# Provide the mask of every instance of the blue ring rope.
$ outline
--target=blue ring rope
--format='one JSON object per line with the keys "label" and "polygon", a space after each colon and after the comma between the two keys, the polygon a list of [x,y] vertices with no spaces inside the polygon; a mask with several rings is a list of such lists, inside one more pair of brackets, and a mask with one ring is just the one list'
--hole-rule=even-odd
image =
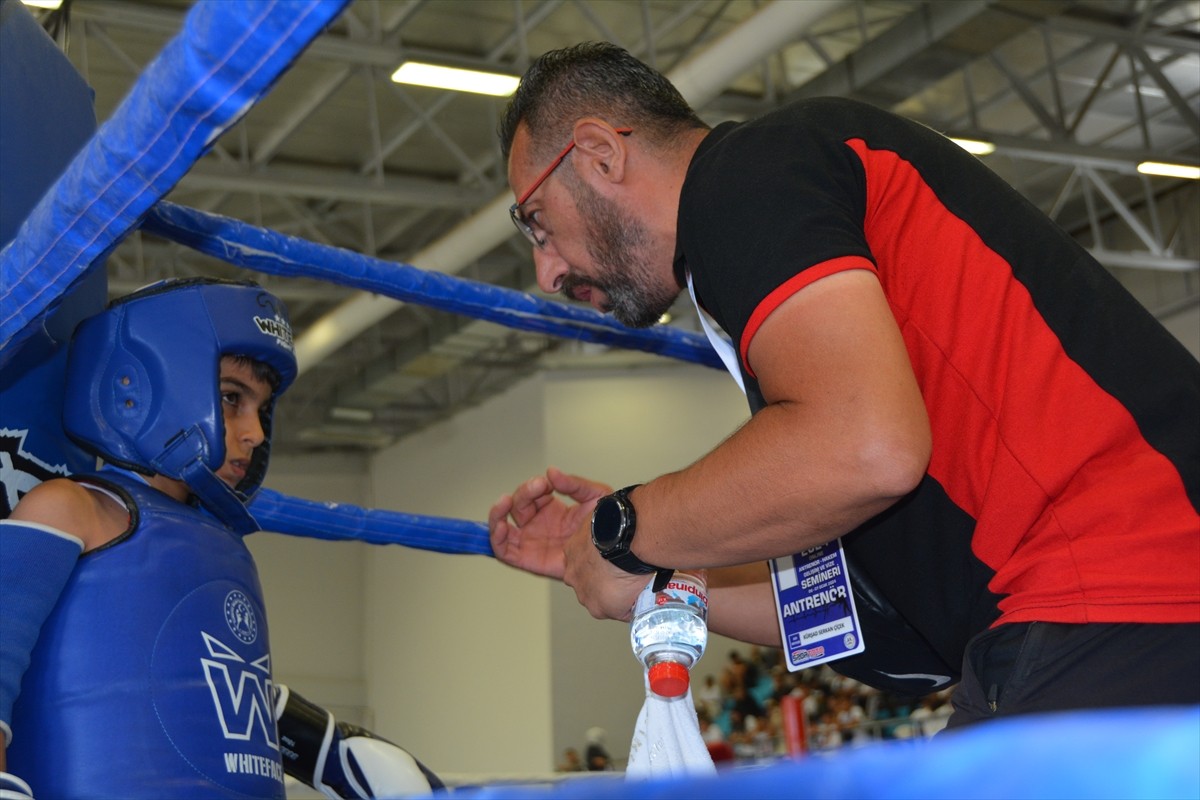
{"label": "blue ring rope", "polygon": [[704,335],[662,325],[643,330],[632,329],[592,309],[537,297],[532,294],[389,261],[287,235],[227,217],[191,209],[164,201],[156,205],[146,217],[143,229],[235,265],[273,275],[312,278],[501,324],[508,327],[629,349],[639,350],[723,370],[724,366]]}

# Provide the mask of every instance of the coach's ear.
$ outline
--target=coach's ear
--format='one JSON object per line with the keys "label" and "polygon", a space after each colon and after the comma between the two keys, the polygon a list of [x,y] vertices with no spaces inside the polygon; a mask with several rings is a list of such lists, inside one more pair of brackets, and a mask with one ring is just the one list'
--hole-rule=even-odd
{"label": "coach's ear", "polygon": [[628,154],[627,137],[618,132],[605,121],[592,117],[585,117],[576,122],[573,131],[576,152],[575,161],[577,172],[583,180],[595,180],[604,183],[619,183],[624,180],[626,161]]}

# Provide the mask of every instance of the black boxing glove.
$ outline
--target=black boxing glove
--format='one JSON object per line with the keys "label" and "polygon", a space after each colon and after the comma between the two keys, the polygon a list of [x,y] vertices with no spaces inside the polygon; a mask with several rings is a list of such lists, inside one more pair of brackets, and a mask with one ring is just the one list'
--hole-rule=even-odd
{"label": "black boxing glove", "polygon": [[426,794],[445,787],[441,780],[405,750],[359,726],[336,721],[330,712],[306,700],[280,684],[276,712],[284,770],[289,775],[320,791],[331,800],[368,800]]}

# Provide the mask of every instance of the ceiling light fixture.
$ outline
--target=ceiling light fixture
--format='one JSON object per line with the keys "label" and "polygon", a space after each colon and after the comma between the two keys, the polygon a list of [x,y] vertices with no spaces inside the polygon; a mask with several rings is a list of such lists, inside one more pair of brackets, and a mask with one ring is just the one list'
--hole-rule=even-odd
{"label": "ceiling light fixture", "polygon": [[986,141],[962,138],[951,137],[951,141],[973,155],[982,156],[987,155],[995,151],[996,147],[995,144]]}
{"label": "ceiling light fixture", "polygon": [[58,9],[61,7],[63,0],[22,0],[23,4],[28,6],[52,10]]}
{"label": "ceiling light fixture", "polygon": [[1143,174],[1190,179],[1195,180],[1200,179],[1200,167],[1171,163],[1147,161],[1138,164],[1137,171]]}
{"label": "ceiling light fixture", "polygon": [[363,423],[368,423],[374,421],[374,414],[371,410],[351,407],[335,407],[330,408],[330,418],[337,420],[343,421]]}
{"label": "ceiling light fixture", "polygon": [[500,97],[511,95],[516,89],[520,79],[516,76],[496,73],[442,66],[413,61],[408,61],[401,65],[391,76],[394,82],[428,87],[483,94]]}

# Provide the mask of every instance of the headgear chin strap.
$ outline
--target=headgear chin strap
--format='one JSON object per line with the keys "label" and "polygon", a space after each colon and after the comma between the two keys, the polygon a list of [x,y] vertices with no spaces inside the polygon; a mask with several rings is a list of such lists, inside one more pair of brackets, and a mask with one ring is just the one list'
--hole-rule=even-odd
{"label": "headgear chin strap", "polygon": [[156,474],[176,476],[186,484],[212,514],[241,536],[261,529],[246,507],[249,497],[228,486],[205,462],[207,447],[200,426],[194,426],[175,440],[150,464]]}
{"label": "headgear chin strap", "polygon": [[[244,505],[264,480],[275,398],[291,384],[297,373],[291,330],[283,303],[254,283],[193,279],[160,282],[112,303],[107,310],[82,322],[75,332],[68,357],[64,425],[70,437],[109,463],[142,472],[160,474],[184,482],[212,514],[241,534],[259,529]],[[273,367],[281,382],[261,414],[265,441],[257,448],[249,470],[235,490],[217,476],[226,456],[219,376],[222,355],[242,355]]]}

